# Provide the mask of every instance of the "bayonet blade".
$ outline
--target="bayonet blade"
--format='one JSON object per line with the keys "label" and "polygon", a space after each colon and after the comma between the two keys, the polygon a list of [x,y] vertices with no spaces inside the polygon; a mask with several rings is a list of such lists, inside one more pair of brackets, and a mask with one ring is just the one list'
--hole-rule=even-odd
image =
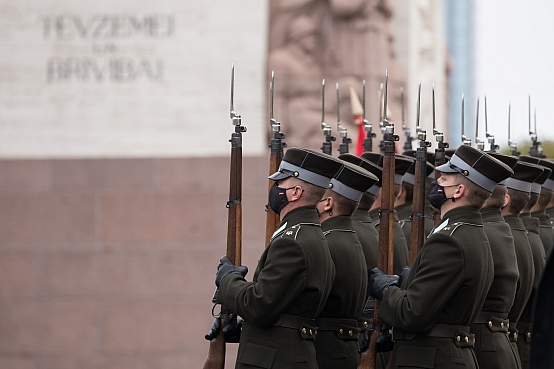
{"label": "bayonet blade", "polygon": [[384,93],[383,120],[386,121],[387,121],[387,100],[388,82],[388,68],[386,71],[384,89]]}
{"label": "bayonet blade", "polygon": [[231,119],[234,118],[234,75],[234,63],[232,63],[231,83],[231,87],[230,104],[230,117]]}
{"label": "bayonet blade", "polygon": [[273,122],[274,118],[273,106],[274,96],[274,72],[273,70],[271,74],[270,91],[270,124]]}
{"label": "bayonet blade", "polygon": [[366,119],[365,101],[366,86],[366,82],[364,79],[362,82],[362,102],[363,118],[364,124]]}
{"label": "bayonet blade", "polygon": [[435,107],[435,91],[434,82],[432,85],[432,112],[433,130],[434,134],[436,134],[436,126]]}
{"label": "bayonet blade", "polygon": [[336,86],[336,94],[337,112],[337,124],[340,131],[340,106],[339,89],[339,84],[337,81]]}

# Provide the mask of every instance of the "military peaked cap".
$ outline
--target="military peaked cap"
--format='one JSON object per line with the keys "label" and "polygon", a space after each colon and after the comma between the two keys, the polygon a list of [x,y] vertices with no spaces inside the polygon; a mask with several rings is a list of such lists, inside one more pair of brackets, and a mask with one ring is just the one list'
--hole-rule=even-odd
{"label": "military peaked cap", "polygon": [[[426,160],[432,164],[435,162],[435,153],[430,151],[427,151],[426,154]],[[416,158],[416,156],[417,150],[407,150],[402,153],[402,155],[410,157]]]}
{"label": "military peaked cap", "polygon": [[410,167],[415,161],[415,159],[411,157],[397,154],[395,154],[395,172],[394,181],[395,185],[401,185],[403,180],[404,175]]}
{"label": "military peaked cap", "polygon": [[383,155],[382,155],[378,153],[369,152],[365,152],[361,154],[361,156],[362,158],[367,160],[381,167],[383,166]]}
{"label": "military peaked cap", "polygon": [[[415,171],[416,169],[417,161],[414,161],[410,167],[408,169],[402,178],[402,182],[412,185],[414,185],[415,181]],[[431,178],[432,175],[434,179],[433,173],[434,175],[434,166],[426,160],[426,172],[425,176]]]}
{"label": "military peaked cap", "polygon": [[341,161],[329,155],[302,148],[289,148],[286,152],[282,160],[278,171],[267,178],[275,181],[284,179],[292,176],[322,188],[328,188],[331,179],[343,165]]}
{"label": "military peaked cap", "polygon": [[[491,153],[489,152],[488,154],[507,165],[508,166],[513,170],[518,161],[518,157],[514,156],[510,156],[497,153]],[[502,181],[497,184],[506,185],[506,180]]]}
{"label": "military peaked cap", "polygon": [[378,192],[382,185],[381,181],[382,179],[382,168],[379,166],[361,157],[356,156],[352,154],[347,153],[345,154],[341,154],[338,158],[342,160],[353,164],[361,167],[376,176],[378,180],[366,191],[373,195],[377,195],[377,191]]}
{"label": "military peaked cap", "polygon": [[542,174],[536,179],[532,186],[531,191],[535,193],[540,193],[540,187],[543,187],[549,190],[554,191],[554,164],[550,161],[529,156],[520,156],[519,160],[525,162],[535,164],[541,166],[544,170]]}
{"label": "military peaked cap", "polygon": [[330,181],[329,188],[334,192],[352,201],[359,202],[362,197],[362,194],[377,182],[378,178],[370,172],[358,166],[345,161],[343,165]]}
{"label": "military peaked cap", "polygon": [[526,162],[518,161],[513,169],[514,173],[511,177],[506,180],[506,187],[516,190],[529,193],[531,191],[531,187],[534,182],[543,172],[543,167]]}
{"label": "military peaked cap", "polygon": [[455,152],[447,163],[434,169],[444,173],[459,173],[463,175],[475,184],[489,192],[493,192],[496,185],[512,175],[513,173],[512,169],[505,164],[489,155],[468,145],[461,145]]}

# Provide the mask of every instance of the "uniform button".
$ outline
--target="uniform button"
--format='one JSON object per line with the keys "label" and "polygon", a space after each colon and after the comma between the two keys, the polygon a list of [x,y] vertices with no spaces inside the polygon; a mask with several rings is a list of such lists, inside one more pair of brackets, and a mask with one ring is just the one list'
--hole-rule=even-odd
{"label": "uniform button", "polygon": [[364,321],[363,326],[367,328],[369,324],[368,323],[367,321]]}
{"label": "uniform button", "polygon": [[302,333],[304,334],[308,333],[307,332],[306,328],[302,328]]}
{"label": "uniform button", "polygon": [[489,320],[488,325],[491,329],[493,325],[493,324],[491,320],[490,322]]}
{"label": "uniform button", "polygon": [[508,323],[506,325],[508,329],[510,326],[510,324]]}
{"label": "uniform button", "polygon": [[518,333],[516,332],[514,332],[514,337],[517,341],[518,335]]}
{"label": "uniform button", "polygon": [[309,335],[311,336],[313,333],[312,329],[309,330]]}
{"label": "uniform button", "polygon": [[351,338],[353,335],[353,331],[351,330],[350,329],[348,333]]}
{"label": "uniform button", "polygon": [[457,342],[460,342],[461,341],[461,337],[459,336],[456,337]]}
{"label": "uniform button", "polygon": [[343,334],[343,329],[339,329],[339,334],[343,335],[341,334]]}
{"label": "uniform button", "polygon": [[503,328],[504,328],[504,324],[505,323],[501,322],[500,327]]}
{"label": "uniform button", "polygon": [[316,337],[318,333],[317,329],[315,332],[314,330],[314,335],[316,335]]}
{"label": "uniform button", "polygon": [[529,338],[530,340],[531,336],[531,332],[528,332],[527,334],[527,338]]}
{"label": "uniform button", "polygon": [[466,335],[465,340],[465,342],[468,343],[469,341],[469,339]]}

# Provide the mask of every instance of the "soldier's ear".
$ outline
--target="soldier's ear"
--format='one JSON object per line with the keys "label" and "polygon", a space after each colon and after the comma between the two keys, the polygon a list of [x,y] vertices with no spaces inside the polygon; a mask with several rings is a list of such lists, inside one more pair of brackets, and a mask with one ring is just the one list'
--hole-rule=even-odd
{"label": "soldier's ear", "polygon": [[507,193],[504,200],[504,204],[503,204],[502,208],[506,207],[510,202],[511,200],[511,196]]}
{"label": "soldier's ear", "polygon": [[334,200],[333,197],[329,197],[331,196],[327,197],[325,202],[324,203],[324,211],[327,211],[332,210],[334,204]]}
{"label": "soldier's ear", "polygon": [[459,184],[453,196],[454,199],[457,199],[462,197],[462,196],[467,190],[466,186],[463,184]]}

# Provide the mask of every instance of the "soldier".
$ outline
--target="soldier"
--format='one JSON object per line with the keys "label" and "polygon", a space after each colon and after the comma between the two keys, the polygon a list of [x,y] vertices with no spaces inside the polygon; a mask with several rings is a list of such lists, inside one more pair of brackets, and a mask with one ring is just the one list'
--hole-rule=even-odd
{"label": "soldier", "polygon": [[494,268],[489,244],[478,209],[483,205],[498,183],[510,176],[513,172],[508,166],[490,156],[471,147],[463,145],[459,147],[448,163],[436,168],[442,175],[430,185],[429,200],[433,206],[441,210],[442,220],[428,237],[421,251],[414,262],[403,288],[398,287],[399,283],[398,277],[386,275],[376,268],[369,281],[369,294],[382,301],[378,318],[393,326],[393,337],[395,344],[391,367],[451,368],[461,364],[470,369],[478,367],[473,350],[474,336],[469,333],[469,324],[474,322],[482,306],[493,279]]}
{"label": "soldier", "polygon": [[[541,166],[543,171],[531,185],[530,198],[519,216],[527,232],[527,235],[532,252],[535,272],[534,289],[538,287],[539,280],[545,265],[546,258],[545,249],[540,238],[539,229],[539,219],[530,216],[530,210],[534,207],[540,196],[541,188],[542,184],[548,179],[551,173],[551,169]],[[533,293],[528,301],[517,325],[517,329],[519,333],[517,341],[518,350],[523,368],[529,368],[529,348],[531,336],[531,321],[533,297]]]}
{"label": "soldier", "polygon": [[[514,301],[508,314],[509,324],[509,338],[513,347],[518,354],[518,359],[521,366],[521,360],[518,349],[517,344],[518,339],[524,340],[524,337],[519,336],[517,325],[524,310],[530,298],[532,292],[534,279],[540,274],[535,273],[534,258],[534,254],[531,248],[525,227],[519,215],[529,200],[530,196],[531,185],[543,171],[541,167],[531,164],[518,161],[514,169],[514,174],[506,180],[507,191],[505,204],[502,209],[502,214],[506,222],[510,227],[514,240],[519,277],[516,288]],[[535,249],[538,251],[537,257],[540,259],[542,249],[539,244]]]}
{"label": "soldier", "polygon": [[[514,240],[509,226],[504,220],[500,209],[504,207],[507,191],[506,180],[496,185],[490,197],[479,211],[482,217],[484,229],[490,244],[494,267],[494,277],[482,307],[474,323],[470,326],[471,332],[475,334],[475,344],[474,349],[477,361],[481,368],[495,369],[515,369],[520,368],[519,357],[516,350],[512,347],[508,335],[509,326],[508,313],[514,302],[519,275]],[[488,154],[501,161],[512,169],[518,161],[517,157],[509,156],[493,153]]]}
{"label": "soldier", "polygon": [[551,221],[549,216],[545,211],[554,196],[554,163],[550,161],[528,156],[523,156],[519,158],[522,161],[540,165],[548,168],[552,171],[550,175],[541,186],[539,198],[531,210],[531,217],[539,218],[539,234],[545,250],[545,254],[548,255],[549,248],[554,236],[552,229]]}
{"label": "soldier", "polygon": [[[402,179],[401,189],[395,203],[395,210],[397,213],[399,219],[399,223],[403,230],[406,240],[410,240],[411,230],[411,220],[414,185],[416,162],[414,162],[407,170]],[[433,213],[432,207],[426,203],[424,220],[425,228],[425,235],[427,236],[431,231],[434,226]],[[434,178],[434,166],[430,163],[426,161],[426,177],[429,184]],[[428,188],[428,184],[426,182],[426,188]]]}
{"label": "soldier", "polygon": [[314,343],[315,333],[315,318],[320,315],[329,294],[335,274],[335,270],[328,246],[322,231],[315,207],[328,187],[331,178],[342,166],[341,162],[326,155],[292,147],[285,154],[278,171],[268,178],[276,181],[270,192],[270,206],[280,217],[281,223],[259,260],[252,282],[247,282],[239,269],[223,258],[218,268],[216,283],[219,289],[217,300],[244,318],[237,358],[236,368],[264,367],[269,368],[317,368]]}
{"label": "soldier", "polygon": [[367,268],[362,248],[353,227],[351,216],[358,205],[363,193],[378,180],[374,175],[358,166],[345,162],[343,167],[335,174],[323,198],[317,205],[321,226],[327,241],[335,267],[336,274],[329,296],[321,313],[316,320],[318,335],[315,342],[317,362],[319,369],[344,368],[357,369],[359,357],[358,350],[359,330],[357,326],[360,313],[364,306],[367,289]]}
{"label": "soldier", "polygon": [[[394,258],[393,267],[394,273],[400,275],[404,267],[408,265],[408,242],[405,237],[399,222],[397,215],[395,211],[394,236]],[[399,194],[402,177],[406,170],[411,164],[412,160],[400,155],[395,155],[395,197]],[[379,216],[381,201],[381,189],[377,193],[374,203],[370,209],[369,214],[373,221],[377,232],[379,232]],[[362,153],[362,158],[366,159],[379,166],[382,167],[383,157],[381,154],[369,152]]]}

